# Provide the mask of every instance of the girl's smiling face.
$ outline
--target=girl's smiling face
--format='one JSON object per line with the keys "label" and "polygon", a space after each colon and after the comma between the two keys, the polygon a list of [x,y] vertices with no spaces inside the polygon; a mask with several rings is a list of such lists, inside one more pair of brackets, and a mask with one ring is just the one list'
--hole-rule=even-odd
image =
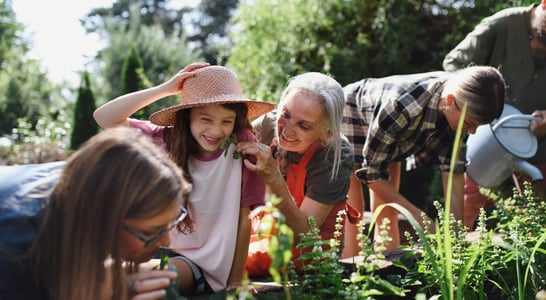
{"label": "girl's smiling face", "polygon": [[320,140],[325,140],[328,136],[328,131],[325,127],[326,122],[326,118],[322,104],[315,97],[309,93],[298,91],[291,91],[286,96],[277,121],[277,129],[279,144],[284,150],[300,153],[304,153],[311,145]]}
{"label": "girl's smiling face", "polygon": [[192,135],[199,145],[199,155],[206,158],[216,154],[222,141],[230,136],[234,129],[236,117],[236,112],[228,109],[220,105],[210,105],[208,106],[196,107],[191,109],[190,116],[190,130]]}

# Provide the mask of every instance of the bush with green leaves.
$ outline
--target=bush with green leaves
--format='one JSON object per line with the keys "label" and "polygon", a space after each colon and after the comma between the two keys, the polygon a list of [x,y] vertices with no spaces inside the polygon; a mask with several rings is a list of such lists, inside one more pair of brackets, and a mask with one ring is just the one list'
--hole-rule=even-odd
{"label": "bush with green leaves", "polygon": [[[420,239],[416,241],[407,231],[406,236],[409,242],[408,248],[414,251],[411,255],[418,255],[419,259],[415,260],[415,265],[407,266],[409,270],[404,279],[404,284],[420,293],[424,293],[428,297],[440,297],[444,299],[479,299],[485,294],[484,289],[485,283],[489,280],[486,272],[491,270],[490,255],[492,251],[492,234],[485,230],[484,213],[478,230],[478,242],[468,245],[466,237],[467,233],[461,221],[457,221],[451,214],[449,219],[439,218],[435,233],[431,233],[430,222],[423,230],[425,240]],[[444,214],[444,209],[436,200],[435,204],[441,216]],[[447,225],[449,234],[447,236],[442,233]]]}
{"label": "bush with green leaves", "polygon": [[[404,213],[419,235],[418,243],[414,243],[409,246],[418,251],[422,257],[407,275],[407,281],[425,284],[421,291],[428,297],[447,299],[485,299],[490,296],[521,300],[534,298],[537,292],[546,286],[545,277],[546,231],[543,217],[546,203],[534,194],[531,185],[525,184],[525,191],[520,193],[514,189],[514,198],[498,198],[497,216],[499,223],[491,230],[487,230],[485,213],[482,208],[478,228],[478,240],[468,246],[466,238],[466,230],[460,221],[456,221],[453,216],[444,207],[451,207],[451,194],[453,173],[450,172],[448,180],[445,206],[437,205],[440,217],[433,234],[428,228],[421,229],[406,209],[399,207],[399,211]],[[462,125],[466,111],[466,104],[462,110],[456,134],[452,157],[456,157],[462,130]],[[501,233],[500,242],[494,242],[493,233]]]}
{"label": "bush with green leaves", "polygon": [[241,1],[231,21],[232,31],[230,35],[233,45],[227,54],[229,66],[235,70],[247,96],[262,98],[276,103],[289,77],[308,71],[329,73],[343,85],[368,77],[441,70],[443,57],[483,18],[503,8],[516,5],[529,5],[530,0],[511,1],[503,0],[463,1],[425,0],[418,1],[363,0],[256,0],[252,1]]}
{"label": "bush with green leaves", "polygon": [[76,150],[85,142],[99,132],[99,127],[93,117],[93,113],[96,108],[95,97],[91,87],[89,73],[85,71],[81,76],[81,83],[78,90],[78,94],[74,108],[74,113],[73,128],[71,136],[71,142],[70,146],[71,150]]}
{"label": "bush with green leaves", "polygon": [[496,219],[496,226],[495,231],[503,234],[503,240],[499,247],[498,256],[493,264],[494,276],[498,278],[498,284],[496,288],[503,294],[512,299],[527,299],[534,296],[541,289],[546,288],[546,246],[544,242],[546,238],[546,201],[543,196],[538,196],[530,182],[524,182],[522,192],[514,188],[512,197],[496,197],[496,206],[492,213],[491,218]]}
{"label": "bush with green leaves", "polygon": [[0,164],[7,165],[40,163],[63,160],[69,155],[69,143],[71,128],[71,123],[67,116],[61,110],[56,120],[51,120],[44,118],[39,119],[34,127],[28,122],[20,118],[18,127],[13,129],[12,134],[8,137],[11,141],[11,145],[4,147],[0,146]]}
{"label": "bush with green leaves", "polygon": [[[268,251],[272,264],[269,270],[273,280],[283,286],[283,294],[266,295],[266,299],[290,299],[294,298],[303,299],[322,299],[326,298],[341,299],[369,299],[373,296],[404,296],[404,288],[397,283],[401,282],[400,278],[393,280],[384,279],[376,272],[381,269],[376,260],[384,258],[381,252],[375,252],[370,237],[371,233],[359,235],[358,239],[362,247],[361,255],[366,259],[355,263],[354,270],[350,275],[346,274],[344,265],[339,262],[340,246],[344,220],[343,211],[339,211],[333,239],[327,240],[322,240],[317,224],[311,216],[308,220],[310,227],[310,232],[300,234],[300,242],[295,246],[303,252],[296,260],[304,262],[301,273],[297,274],[291,261],[293,241],[292,236],[292,230],[285,223],[285,218],[275,206],[279,198],[271,197],[261,211],[267,212],[266,216],[276,216],[262,218],[260,228],[265,228],[267,232],[262,232],[271,237]],[[248,280],[245,286],[239,289],[239,293],[248,299]],[[384,229],[383,240],[387,241],[386,231]],[[359,225],[362,230],[364,226],[362,220]],[[380,243],[375,249],[384,248]],[[263,298],[257,294],[258,299]],[[383,224],[385,228],[389,225]]]}
{"label": "bush with green leaves", "polygon": [[[536,195],[530,183],[525,183],[523,193],[514,190],[514,196],[506,198],[490,194],[496,197],[496,206],[490,218],[497,218],[496,228],[486,229],[488,218],[482,208],[478,222],[476,242],[468,244],[466,232],[460,222],[451,217],[448,221],[440,218],[437,233],[431,233],[425,228],[426,240],[411,241],[409,248],[414,249],[422,256],[407,274],[405,279],[408,286],[422,286],[419,291],[429,297],[441,297],[445,299],[486,299],[492,297],[507,299],[534,299],[537,293],[546,287],[546,231],[544,217],[546,206],[545,201]],[[445,247],[445,236],[441,234],[445,226],[449,227],[449,239],[452,245],[449,249]],[[446,292],[451,286],[455,287],[453,296]],[[448,271],[453,281],[445,283]],[[436,202],[438,211],[444,213],[443,208]],[[446,259],[446,252],[451,252],[452,259]]]}
{"label": "bush with green leaves", "polygon": [[[303,274],[299,280],[298,290],[305,295],[314,295],[320,297],[339,297],[344,288],[342,278],[344,267],[338,263],[340,242],[339,240],[341,233],[339,230],[335,233],[336,238],[329,240],[322,240],[319,229],[316,224],[313,217],[309,217],[308,221],[312,230],[308,232],[300,235],[300,241],[296,247],[303,253],[296,260],[304,262],[302,268]],[[343,220],[339,213],[337,223],[341,224]]]}

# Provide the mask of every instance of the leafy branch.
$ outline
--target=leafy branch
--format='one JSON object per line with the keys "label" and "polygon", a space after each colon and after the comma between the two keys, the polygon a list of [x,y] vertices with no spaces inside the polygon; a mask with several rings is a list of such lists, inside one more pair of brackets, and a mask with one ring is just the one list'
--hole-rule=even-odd
{"label": "leafy branch", "polygon": [[[168,262],[169,260],[169,250],[165,248],[160,248],[160,264],[159,269],[162,270],[168,269],[169,270],[174,271],[178,273],[177,268],[173,265]],[[165,299],[164,297],[163,300],[174,300],[179,299],[180,296],[178,290],[178,283],[179,277],[177,276],[176,280],[172,280],[169,286],[166,290],[167,295],[166,293]]]}
{"label": "leafy branch", "polygon": [[[225,149],[224,154],[224,156],[227,156],[230,144],[231,145],[232,144],[236,145],[237,141],[237,135],[236,133],[232,133],[229,137],[225,139],[220,143],[220,147],[221,149]],[[243,157],[244,155],[236,150],[235,150],[232,155],[234,159],[238,159]]]}

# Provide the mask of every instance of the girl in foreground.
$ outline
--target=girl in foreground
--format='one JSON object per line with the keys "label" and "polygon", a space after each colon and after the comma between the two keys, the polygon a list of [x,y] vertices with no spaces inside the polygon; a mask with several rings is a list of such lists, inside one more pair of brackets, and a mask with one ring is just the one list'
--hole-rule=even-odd
{"label": "girl in foreground", "polygon": [[0,299],[131,299],[160,299],[166,296],[165,288],[177,277],[175,272],[158,270],[138,272],[138,264],[151,259],[160,247],[170,245],[168,231],[178,225],[183,231],[192,227],[186,213],[186,204],[190,186],[183,178],[181,170],[146,136],[137,131],[121,128],[104,131],[93,137],[64,162],[0,167],[0,284]]}

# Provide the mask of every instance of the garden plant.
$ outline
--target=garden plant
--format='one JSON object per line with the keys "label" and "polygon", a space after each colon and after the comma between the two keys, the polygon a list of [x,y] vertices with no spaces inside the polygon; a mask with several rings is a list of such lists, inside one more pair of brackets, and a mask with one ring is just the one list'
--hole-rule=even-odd
{"label": "garden plant", "polygon": [[[284,223],[284,218],[276,208],[273,201],[268,201],[267,210],[275,213],[276,217],[263,220],[264,228],[283,228],[282,230],[268,231],[282,243],[271,243],[269,254],[274,264],[270,270],[273,280],[282,286],[281,291],[252,295],[245,286],[243,298],[241,293],[231,296],[240,299],[384,299],[534,299],[546,286],[546,231],[544,218],[546,207],[544,197],[537,195],[530,183],[524,183],[523,191],[514,190],[512,195],[502,194],[494,190],[481,190],[497,200],[495,208],[487,215],[483,209],[480,214],[474,240],[469,242],[467,229],[445,208],[450,206],[450,192],[443,203],[435,202],[439,218],[434,222],[425,222],[425,228],[421,228],[413,216],[404,208],[395,204],[386,204],[374,212],[370,224],[374,223],[380,210],[387,206],[393,207],[406,217],[414,229],[417,237],[406,233],[407,245],[401,246],[407,252],[394,264],[399,271],[389,274],[383,274],[377,261],[384,258],[382,243],[390,238],[384,234],[378,241],[371,241],[371,227],[366,231],[361,221],[358,238],[361,248],[359,255],[362,259],[356,261],[348,273],[338,258],[343,223],[340,215],[336,229],[338,233],[334,239],[327,241],[321,239],[313,219],[308,220],[312,230],[302,236],[298,248],[310,247],[314,249],[298,258],[307,261],[303,274],[296,274],[289,262],[291,242],[290,229]],[[456,134],[453,158],[460,147],[462,120]],[[448,180],[448,190],[452,189],[452,173]],[[381,229],[386,229],[389,224],[383,221]],[[463,107],[461,121],[467,108]],[[490,229],[487,224],[494,224]]]}

